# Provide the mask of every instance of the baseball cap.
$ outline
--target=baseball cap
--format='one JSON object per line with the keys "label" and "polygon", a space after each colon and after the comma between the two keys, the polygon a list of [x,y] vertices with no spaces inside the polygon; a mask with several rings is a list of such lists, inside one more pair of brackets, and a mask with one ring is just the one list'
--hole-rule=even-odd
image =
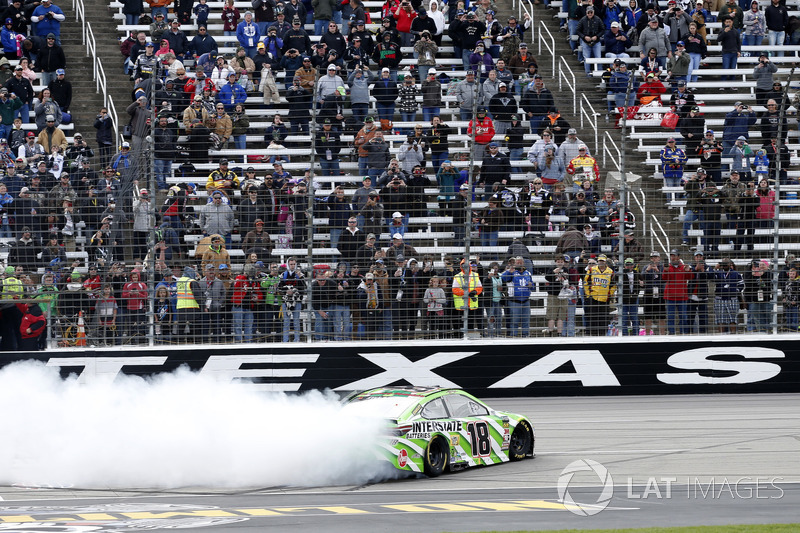
{"label": "baseball cap", "polygon": [[140,195],[149,195],[149,191],[148,190],[143,188],[143,189],[140,190]]}
{"label": "baseball cap", "polygon": [[632,258],[626,258],[624,262],[626,264],[632,264],[634,263],[634,259]]}
{"label": "baseball cap", "polygon": [[694,254],[695,256],[700,255],[700,256],[704,256],[704,252],[701,250],[696,250]]}
{"label": "baseball cap", "polygon": [[685,45],[684,41],[681,40],[676,43],[676,46],[685,46]]}
{"label": "baseball cap", "polygon": [[151,41],[147,41],[145,44],[146,47],[154,47],[154,43]]}
{"label": "baseball cap", "polygon": [[47,115],[46,117],[46,121],[49,122],[54,122],[55,120],[55,116],[53,115]]}
{"label": "baseball cap", "polygon": [[366,238],[367,240],[372,239],[376,239],[376,235],[373,233],[369,233]]}
{"label": "baseball cap", "polygon": [[[577,130],[574,128],[570,128],[568,131],[568,135],[577,135]],[[585,146],[584,144],[583,146]]]}
{"label": "baseball cap", "polygon": [[428,73],[429,75],[434,74],[434,75],[438,73],[438,71],[434,68],[432,68],[428,70]]}
{"label": "baseball cap", "polygon": [[469,188],[468,184],[465,183],[460,186],[460,190],[469,190]]}
{"label": "baseball cap", "polygon": [[258,49],[263,49],[265,48],[265,44],[263,42],[259,42],[257,46]]}
{"label": "baseball cap", "polygon": [[365,279],[367,279],[374,280],[374,274],[370,273],[368,273],[365,275]]}
{"label": "baseball cap", "polygon": [[[397,211],[392,214],[392,218],[401,218],[404,216],[398,211]],[[395,234],[398,235],[400,234]]]}
{"label": "baseball cap", "polygon": [[31,131],[29,131],[28,133],[27,131],[26,137],[36,137],[35,133]]}
{"label": "baseball cap", "polygon": [[57,75],[63,75],[65,74],[65,70],[63,69],[57,69],[56,72]]}
{"label": "baseball cap", "polygon": [[670,255],[680,255],[680,251],[677,249],[673,249],[670,251]]}
{"label": "baseball cap", "polygon": [[329,64],[327,68],[327,70],[336,70],[336,65],[334,64]]}
{"label": "baseball cap", "polygon": [[613,22],[612,22],[610,26],[613,27],[620,27],[620,26],[619,22],[615,21]]}
{"label": "baseball cap", "polygon": [[384,67],[381,72],[384,73],[384,72],[386,73],[390,73],[390,69],[385,67]]}
{"label": "baseball cap", "polygon": [[598,262],[599,261],[607,261],[607,256],[603,254],[602,254],[597,257]]}
{"label": "baseball cap", "polygon": [[395,233],[392,237],[394,239],[403,240],[403,236],[399,233]]}
{"label": "baseball cap", "polygon": [[221,158],[219,161],[219,165],[228,164],[228,160],[225,158]]}
{"label": "baseball cap", "polygon": [[653,251],[650,253],[650,257],[660,257],[661,254],[657,251]]}
{"label": "baseball cap", "polygon": [[121,146],[123,148],[130,148],[130,143],[126,141],[127,142],[123,142]]}
{"label": "baseball cap", "polygon": [[696,171],[698,173],[706,174],[706,170],[702,167],[698,167]]}
{"label": "baseball cap", "polygon": [[747,139],[747,138],[743,136],[739,136],[737,139],[737,141],[746,141]]}

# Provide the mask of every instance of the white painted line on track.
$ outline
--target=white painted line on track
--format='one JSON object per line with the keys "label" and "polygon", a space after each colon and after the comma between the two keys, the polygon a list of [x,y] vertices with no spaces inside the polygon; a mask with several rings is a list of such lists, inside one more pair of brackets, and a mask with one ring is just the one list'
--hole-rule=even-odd
{"label": "white painted line on track", "polygon": [[618,450],[583,450],[554,452],[543,452],[537,450],[536,454],[537,456],[552,455],[566,455],[582,454],[605,455],[611,455],[628,453],[637,454],[666,453],[676,453],[692,451],[694,449],[647,449],[635,450],[622,449]]}

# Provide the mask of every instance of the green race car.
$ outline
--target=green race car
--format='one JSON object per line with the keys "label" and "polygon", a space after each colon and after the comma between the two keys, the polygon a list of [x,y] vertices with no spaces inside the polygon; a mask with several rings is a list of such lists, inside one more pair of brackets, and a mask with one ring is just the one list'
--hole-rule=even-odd
{"label": "green race car", "polygon": [[382,417],[389,422],[387,434],[380,444],[380,457],[391,462],[396,468],[436,476],[447,470],[521,460],[534,455],[534,430],[529,420],[518,414],[496,411],[465,391],[458,389],[427,387],[384,387],[353,394],[346,398],[345,409],[358,415]]}

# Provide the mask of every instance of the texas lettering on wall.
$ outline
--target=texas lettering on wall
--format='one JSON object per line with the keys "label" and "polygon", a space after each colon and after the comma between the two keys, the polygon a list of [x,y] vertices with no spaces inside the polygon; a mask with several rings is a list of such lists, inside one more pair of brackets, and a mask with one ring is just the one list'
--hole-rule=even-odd
{"label": "texas lettering on wall", "polygon": [[[477,395],[498,396],[528,396],[727,392],[800,392],[800,356],[795,342],[768,341],[740,342],[697,342],[642,343],[619,342],[547,345],[543,344],[470,344],[470,351],[454,345],[415,345],[367,350],[360,346],[283,348],[270,345],[230,348],[217,346],[192,350],[180,349],[166,351],[122,350],[113,353],[90,350],[0,354],[0,367],[22,359],[38,359],[48,366],[57,367],[62,376],[75,374],[82,383],[92,380],[113,381],[119,374],[144,376],[173,371],[183,366],[224,381],[233,381],[264,391],[296,392],[313,389],[330,389],[341,393],[390,385],[435,386],[463,388]],[[420,428],[419,433],[434,431]]]}

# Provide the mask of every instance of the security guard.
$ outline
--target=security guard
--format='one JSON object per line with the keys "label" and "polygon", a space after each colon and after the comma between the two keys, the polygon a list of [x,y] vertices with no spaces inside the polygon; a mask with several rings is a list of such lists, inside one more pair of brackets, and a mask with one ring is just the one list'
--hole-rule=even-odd
{"label": "security guard", "polygon": [[480,311],[478,309],[478,297],[482,292],[482,285],[478,273],[472,269],[477,268],[477,264],[471,262],[468,265],[463,258],[461,264],[461,271],[453,277],[452,289],[454,300],[454,306],[457,312],[454,316],[458,319],[458,317],[463,317],[463,313],[466,305],[464,300],[465,294],[468,298],[468,329],[475,331],[479,328]]}
{"label": "security guard", "polygon": [[22,283],[15,275],[16,269],[12,266],[6,266],[4,273],[4,278],[2,282],[2,304],[0,304],[0,311],[2,311],[2,320],[0,320],[0,333],[2,337],[0,344],[0,350],[5,351],[17,351],[21,340],[20,326],[22,319],[22,314],[13,300],[18,300],[23,296],[24,290]]}
{"label": "security guard", "polygon": [[[177,337],[187,342],[189,338],[193,337],[201,332],[195,332],[194,328],[197,321],[200,306],[195,295],[201,295],[196,272],[192,267],[184,267],[183,276],[179,278],[176,284],[177,304],[176,304],[178,328]],[[185,331],[188,327],[189,331]]]}

